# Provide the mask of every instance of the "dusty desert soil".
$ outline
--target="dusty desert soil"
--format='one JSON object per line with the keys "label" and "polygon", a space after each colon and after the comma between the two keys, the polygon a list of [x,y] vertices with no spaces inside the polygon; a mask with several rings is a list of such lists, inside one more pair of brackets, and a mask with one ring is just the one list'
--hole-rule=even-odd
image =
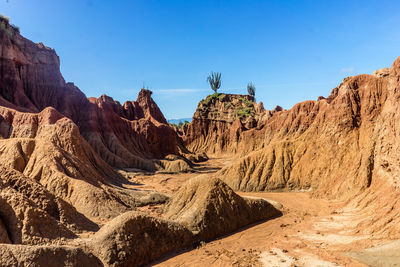
{"label": "dusty desert soil", "polygon": [[[313,198],[309,192],[263,192],[255,193],[239,192],[240,195],[250,197],[261,197],[267,199],[283,211],[283,216],[275,219],[249,226],[232,234],[207,243],[200,244],[197,248],[191,249],[165,257],[152,265],[157,266],[369,266],[395,266],[400,260],[400,254],[394,250],[395,243],[381,246],[389,240],[374,240],[367,236],[352,231],[357,224],[364,216],[361,211],[349,209],[345,203]],[[231,162],[231,157],[212,157],[209,161],[198,165],[194,173],[172,174],[160,174],[149,175],[141,173],[130,173],[132,181],[136,183],[135,188],[171,194],[177,190],[186,180],[203,173],[213,173]],[[141,210],[161,217],[161,205],[141,207]]]}

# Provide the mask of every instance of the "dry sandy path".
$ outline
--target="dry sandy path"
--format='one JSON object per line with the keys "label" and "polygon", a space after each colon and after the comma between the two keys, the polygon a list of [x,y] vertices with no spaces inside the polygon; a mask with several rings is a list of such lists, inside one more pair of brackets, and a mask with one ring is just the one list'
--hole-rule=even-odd
{"label": "dry sandy path", "polygon": [[322,222],[329,217],[334,209],[340,207],[341,203],[333,204],[327,201],[310,198],[308,193],[241,193],[241,195],[261,197],[282,203],[284,215],[278,218],[250,226],[237,232],[209,243],[204,244],[197,248],[166,259],[155,266],[365,266],[343,254],[344,251],[348,251],[353,248],[350,241],[357,241],[357,236],[347,236],[341,239],[342,235],[335,235],[338,229],[326,228],[322,229],[314,227],[316,223]]}
{"label": "dry sandy path", "polygon": [[[250,197],[261,197],[281,204],[282,216],[275,219],[249,226],[234,233],[211,242],[202,244],[197,248],[170,255],[152,265],[159,266],[368,266],[349,256],[347,252],[360,250],[370,247],[378,241],[371,240],[366,236],[358,235],[351,232],[362,214],[358,211],[345,209],[344,203],[312,198],[308,192],[281,192],[277,193],[267,192],[250,193],[239,192],[240,195]],[[136,186],[143,190],[153,190],[167,194],[171,194],[179,188],[182,183],[200,173],[213,173],[230,162],[229,157],[215,157],[198,166],[196,173],[174,174],[136,175],[133,179],[140,185]],[[144,207],[143,210],[157,215],[157,207]],[[364,258],[363,254],[358,254]]]}

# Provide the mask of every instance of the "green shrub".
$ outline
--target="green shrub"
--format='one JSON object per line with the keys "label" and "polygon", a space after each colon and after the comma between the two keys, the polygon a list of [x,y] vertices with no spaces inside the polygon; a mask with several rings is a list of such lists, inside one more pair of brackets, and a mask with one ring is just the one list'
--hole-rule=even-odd
{"label": "green shrub", "polygon": [[209,95],[205,98],[207,99],[202,100],[202,104],[206,106],[207,106],[212,102],[218,98],[219,94],[216,92],[211,95]]}
{"label": "green shrub", "polygon": [[249,107],[253,106],[253,102],[248,100],[248,99],[241,97],[240,100],[241,102],[245,103],[246,106]]}
{"label": "green shrub", "polygon": [[254,108],[252,107],[245,107],[241,106],[236,109],[236,113],[239,118],[244,118],[254,115]]}

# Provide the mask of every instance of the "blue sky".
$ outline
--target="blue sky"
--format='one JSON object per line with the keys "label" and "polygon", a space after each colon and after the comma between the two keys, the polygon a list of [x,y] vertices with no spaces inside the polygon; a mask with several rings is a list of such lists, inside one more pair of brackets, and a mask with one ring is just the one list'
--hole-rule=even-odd
{"label": "blue sky", "polygon": [[212,92],[205,80],[210,71],[222,71],[222,83],[221,92],[236,93],[246,93],[246,84],[251,81],[256,85],[256,96],[258,101],[263,101],[265,107],[271,109],[278,105],[288,109],[298,102],[316,98],[320,95],[325,96],[347,76],[372,72],[376,69],[390,66],[400,54],[400,1],[299,1],[234,1],[197,1],[150,0],[136,1],[56,0],[0,0],[0,13],[10,17],[11,22],[19,26],[23,35],[35,42],[42,42],[56,50],[61,60],[61,70],[66,81],[72,81],[88,96],[99,96],[104,93],[122,102],[135,99],[143,83],[153,91],[153,96],[167,118],[180,118],[192,116],[199,101]]}

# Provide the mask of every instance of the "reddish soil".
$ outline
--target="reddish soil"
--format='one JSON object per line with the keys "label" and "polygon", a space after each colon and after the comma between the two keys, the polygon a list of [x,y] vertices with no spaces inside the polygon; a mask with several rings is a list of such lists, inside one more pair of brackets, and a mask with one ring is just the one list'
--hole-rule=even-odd
{"label": "reddish soil", "polygon": [[[283,216],[278,218],[246,227],[232,234],[207,243],[200,244],[197,248],[184,251],[166,257],[154,264],[158,266],[273,266],[367,266],[346,254],[351,251],[359,251],[385,241],[383,240],[371,240],[366,236],[350,233],[363,214],[356,210],[345,209],[345,203],[313,198],[309,192],[261,192],[257,193],[239,192],[240,195],[250,197],[261,197],[269,200],[283,211]],[[200,174],[196,173],[144,175],[137,172],[133,180],[142,184],[134,187],[162,192],[168,194],[177,190],[184,181]],[[230,162],[230,157],[218,157],[201,164],[196,169],[196,171],[213,173]],[[141,207],[141,210],[160,216],[160,206]]]}

